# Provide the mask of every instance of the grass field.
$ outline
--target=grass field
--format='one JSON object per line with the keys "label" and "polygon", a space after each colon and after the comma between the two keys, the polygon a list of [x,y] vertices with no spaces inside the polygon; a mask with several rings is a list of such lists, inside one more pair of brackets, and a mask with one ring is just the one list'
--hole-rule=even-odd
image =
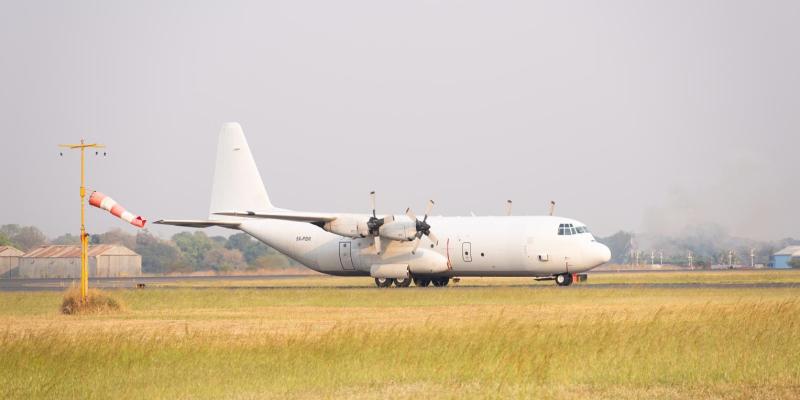
{"label": "grass field", "polygon": [[[465,279],[457,287],[414,289],[376,289],[364,278],[306,278],[295,281],[255,281],[284,288],[179,288],[112,291],[126,305],[123,313],[69,317],[58,314],[61,292],[0,292],[0,398],[487,398],[800,398],[800,287],[742,288],[555,287],[544,283],[525,286],[526,280]],[[701,273],[595,274],[591,282],[632,283],[696,281],[744,283],[800,281],[797,272],[754,271]]]}
{"label": "grass field", "polygon": [[[716,284],[800,283],[800,270],[716,270],[712,271],[617,272],[592,273],[588,282],[581,285],[609,284],[632,285],[655,284],[683,284],[687,283]],[[244,280],[218,280],[212,281],[191,279],[152,284],[148,286],[169,288],[210,287],[278,287],[282,288],[297,287],[360,287],[371,288],[375,286],[370,277],[337,277],[322,275],[312,275],[275,279],[266,279],[251,278]],[[531,278],[465,278],[459,283],[450,285],[457,286],[532,286],[549,287],[554,285],[552,281],[533,282]]]}

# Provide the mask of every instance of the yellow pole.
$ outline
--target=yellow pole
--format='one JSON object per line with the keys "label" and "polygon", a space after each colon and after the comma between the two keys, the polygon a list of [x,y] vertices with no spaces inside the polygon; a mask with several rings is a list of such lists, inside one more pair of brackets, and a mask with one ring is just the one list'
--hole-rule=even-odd
{"label": "yellow pole", "polygon": [[81,182],[80,187],[81,227],[80,226],[81,249],[81,301],[85,303],[88,292],[88,235],[85,226],[85,197],[86,193],[85,182],[85,148],[102,148],[106,146],[98,144],[85,144],[82,138],[80,144],[63,144],[58,146],[73,149],[80,149],[81,154],[80,159],[81,164],[80,173]]}
{"label": "yellow pole", "polygon": [[[80,196],[81,218],[81,227],[80,231],[81,237],[81,301],[85,303],[88,292],[88,244],[85,226],[85,206],[84,204],[86,191],[85,190],[85,147],[80,147],[81,155],[81,177]],[[81,138],[81,144],[84,145],[84,140]]]}

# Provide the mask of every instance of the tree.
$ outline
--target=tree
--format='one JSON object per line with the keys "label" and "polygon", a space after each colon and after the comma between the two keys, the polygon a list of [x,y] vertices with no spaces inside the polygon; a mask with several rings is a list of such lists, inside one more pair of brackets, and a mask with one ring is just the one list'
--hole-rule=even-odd
{"label": "tree", "polygon": [[136,249],[136,237],[133,235],[125,232],[118,228],[101,234],[94,234],[90,236],[90,244],[115,244],[124,246],[132,250]]}
{"label": "tree", "polygon": [[66,233],[52,240],[50,244],[57,245],[80,245],[80,237],[76,235],[73,235],[69,233]]}
{"label": "tree", "polygon": [[27,251],[47,243],[47,238],[38,228],[31,226],[22,226],[14,224],[0,226],[0,234],[4,235],[12,245],[19,248],[20,250]]}
{"label": "tree", "polygon": [[12,242],[4,233],[0,232],[0,246],[13,246],[13,244]]}
{"label": "tree", "polygon": [[212,241],[202,232],[197,231],[193,234],[189,232],[182,232],[172,236],[172,240],[181,251],[187,262],[191,265],[194,270],[206,269],[206,265],[204,262],[206,252],[210,251],[214,247]]}
{"label": "tree", "polygon": [[206,253],[203,262],[205,265],[218,272],[226,272],[244,270],[246,266],[246,264],[242,255],[238,250],[226,249],[222,247],[214,248]]}
{"label": "tree", "polygon": [[240,251],[243,255],[246,262],[251,266],[255,266],[256,260],[271,253],[271,249],[260,241],[252,240],[251,236],[245,233],[237,233],[229,237],[225,246],[228,249],[235,249]]}
{"label": "tree", "polygon": [[800,257],[792,257],[788,262],[788,264],[791,268],[800,269]]}
{"label": "tree", "polygon": [[143,272],[152,273],[162,273],[173,272],[176,270],[184,269],[189,264],[182,260],[182,256],[178,248],[168,242],[161,240],[147,232],[139,232],[136,237],[136,246],[135,251],[142,256],[142,268]]}

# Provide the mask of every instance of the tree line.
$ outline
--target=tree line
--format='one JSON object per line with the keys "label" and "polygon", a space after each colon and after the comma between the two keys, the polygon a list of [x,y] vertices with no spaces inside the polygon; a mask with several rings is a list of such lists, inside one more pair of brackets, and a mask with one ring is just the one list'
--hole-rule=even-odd
{"label": "tree line", "polygon": [[[598,241],[608,246],[612,253],[612,264],[634,264],[638,256],[639,264],[650,264],[651,254],[657,264],[663,258],[664,264],[688,266],[689,261],[688,255],[692,253],[692,266],[700,268],[709,268],[713,265],[726,265],[731,261],[736,265],[751,265],[750,251],[754,252],[754,264],[768,264],[773,254],[784,247],[792,245],[800,245],[800,240],[791,238],[769,241],[760,241],[732,236],[719,226],[686,227],[680,234],[672,235],[649,233],[638,233],[621,231],[606,237],[596,237]],[[800,268],[800,258],[794,258],[789,263],[795,268]]]}
{"label": "tree line", "polygon": [[[146,230],[131,234],[118,229],[103,233],[90,235],[90,245],[105,244],[115,244],[122,245],[134,251],[142,257],[142,270],[146,273],[187,273],[201,271],[211,271],[221,273],[275,269],[282,269],[299,265],[268,246],[251,238],[247,233],[238,233],[228,236],[209,236],[202,232],[180,232],[165,240],[155,236]],[[26,252],[43,245],[80,245],[79,235],[65,234],[50,240],[37,227],[8,224],[0,226],[0,246],[9,245]]]}
{"label": "tree line", "polygon": [[[90,244],[122,244],[141,255],[143,273],[162,273],[208,271],[225,272],[288,268],[299,265],[273,249],[243,233],[238,233],[228,236],[208,236],[201,231],[177,233],[167,240],[159,238],[144,230],[133,235],[116,228],[105,233],[90,235]],[[776,241],[761,241],[732,237],[720,228],[707,229],[688,229],[676,236],[649,234],[639,234],[621,231],[607,237],[597,237],[598,241],[610,247],[612,252],[612,263],[631,264],[638,252],[640,264],[648,263],[651,252],[656,252],[656,259],[660,261],[659,252],[663,252],[665,264],[684,265],[688,263],[687,255],[691,252],[693,256],[693,264],[698,267],[708,267],[713,264],[724,264],[728,261],[729,251],[734,250],[735,263],[749,264],[749,253],[752,248],[756,255],[755,263],[766,264],[774,252],[788,245],[799,245],[800,241],[789,238]],[[0,225],[0,246],[10,245],[25,251],[47,244],[66,245],[80,245],[79,235],[65,234],[50,240],[36,226]],[[796,258],[790,261],[795,268],[800,268],[800,259]]]}

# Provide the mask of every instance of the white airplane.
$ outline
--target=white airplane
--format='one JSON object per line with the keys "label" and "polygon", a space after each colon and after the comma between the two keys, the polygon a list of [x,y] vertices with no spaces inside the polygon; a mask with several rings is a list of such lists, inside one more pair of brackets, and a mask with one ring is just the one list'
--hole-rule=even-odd
{"label": "white airplane", "polygon": [[227,123],[222,126],[219,138],[209,217],[203,220],[161,220],[154,223],[190,227],[218,226],[243,231],[309,268],[325,274],[344,276],[372,276],[379,287],[408,287],[412,281],[418,286],[446,286],[452,277],[480,276],[533,277],[540,280],[553,280],[560,286],[569,286],[573,280],[573,274],[585,272],[610,260],[610,248],[597,242],[584,224],[576,220],[553,216],[428,217],[435,202],[430,201],[422,219],[418,219],[409,208],[404,215],[377,215],[375,208],[375,193],[371,192],[372,214],[354,214],[299,212],[273,207],[239,123]]}

